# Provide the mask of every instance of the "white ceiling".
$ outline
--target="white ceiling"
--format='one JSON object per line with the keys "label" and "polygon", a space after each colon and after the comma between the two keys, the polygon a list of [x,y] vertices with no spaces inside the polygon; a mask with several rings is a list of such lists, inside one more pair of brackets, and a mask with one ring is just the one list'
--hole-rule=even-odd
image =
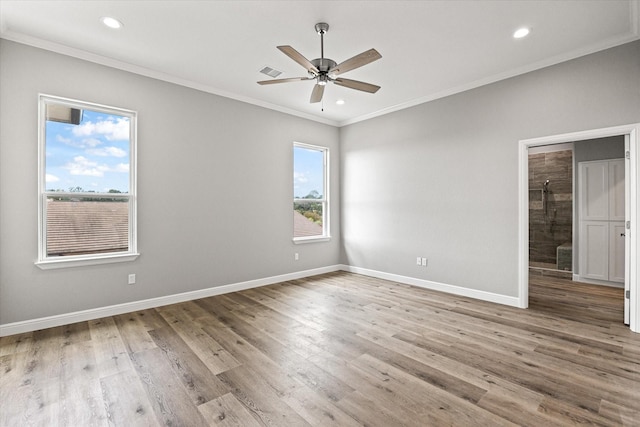
{"label": "white ceiling", "polygon": [[[631,41],[639,39],[640,9],[638,0],[570,1],[484,1],[149,1],[2,1],[0,5],[0,36],[4,38],[48,49],[338,126],[397,110]],[[373,47],[381,53],[382,59],[340,76],[376,84],[382,87],[375,95],[330,84],[325,91],[323,112],[320,104],[309,104],[313,81],[264,86],[257,85],[255,81],[271,79],[258,71],[266,65],[284,72],[279,78],[306,76],[306,70],[275,48],[279,45],[291,45],[310,60],[320,56],[320,38],[313,28],[317,22],[327,22],[331,26],[325,37],[325,56],[340,62]],[[125,26],[118,30],[107,29],[98,19],[104,16],[112,16],[123,22]],[[531,27],[532,33],[524,39],[512,39],[512,33],[521,26]],[[344,106],[335,105],[338,98],[346,101]]]}

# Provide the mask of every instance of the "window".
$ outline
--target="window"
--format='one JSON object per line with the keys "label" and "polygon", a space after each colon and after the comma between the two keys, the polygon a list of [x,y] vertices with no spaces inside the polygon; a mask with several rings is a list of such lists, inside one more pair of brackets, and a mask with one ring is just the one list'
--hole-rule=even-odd
{"label": "window", "polygon": [[298,143],[294,143],[293,150],[293,190],[294,242],[325,240],[329,238],[328,179],[328,148],[321,147]]}
{"label": "window", "polygon": [[39,102],[39,258],[37,265],[42,268],[50,268],[132,260],[137,257],[136,236],[135,154],[136,150],[136,112],[50,96],[41,95]]}

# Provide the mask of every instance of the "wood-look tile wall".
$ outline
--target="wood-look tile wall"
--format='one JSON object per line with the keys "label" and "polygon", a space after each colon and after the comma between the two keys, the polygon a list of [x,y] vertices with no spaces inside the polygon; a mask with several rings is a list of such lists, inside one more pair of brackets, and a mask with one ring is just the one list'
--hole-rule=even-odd
{"label": "wood-look tile wall", "polygon": [[[573,172],[572,149],[554,152],[529,154],[529,256],[530,262],[557,263],[556,256],[558,246],[572,243],[573,199],[572,188]],[[548,197],[547,214],[544,213],[543,192],[545,180],[550,180]]]}

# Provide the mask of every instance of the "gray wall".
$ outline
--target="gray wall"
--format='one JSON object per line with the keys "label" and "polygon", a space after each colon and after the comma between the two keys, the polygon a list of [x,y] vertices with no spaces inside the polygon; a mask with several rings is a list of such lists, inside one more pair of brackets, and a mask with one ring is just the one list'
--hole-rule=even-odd
{"label": "gray wall", "polygon": [[[140,300],[337,264],[340,260],[338,132],[336,128],[243,103],[11,42],[0,40],[0,273],[0,324],[8,323]],[[38,92],[135,110],[138,114],[138,232],[140,257],[135,262],[44,271],[34,265],[37,254],[37,110]],[[332,233],[331,242],[300,245],[292,244],[292,141],[329,146],[331,151]],[[137,273],[137,285],[127,286],[128,273]],[[294,252],[300,253],[300,261],[294,261]]]}
{"label": "gray wall", "polygon": [[[0,40],[0,305],[0,324],[112,305],[341,263],[512,296],[517,296],[518,140],[640,121],[640,42],[635,42],[487,86],[339,129],[95,64]],[[139,114],[138,210],[140,259],[131,263],[45,271],[34,266],[37,254],[37,94],[41,92],[136,110]],[[332,241],[327,243],[294,246],[291,241],[292,145],[293,140],[330,146],[332,159]],[[418,255],[430,258],[428,268],[414,265]],[[128,273],[137,273],[138,284],[126,285]],[[293,252],[300,252],[300,262],[293,261]]]}
{"label": "gray wall", "polygon": [[[631,123],[640,122],[640,41],[628,44],[360,123],[341,128],[341,134],[343,262],[354,266],[517,297],[518,211],[518,140]],[[418,255],[429,258],[428,268],[415,266],[415,260]]]}
{"label": "gray wall", "polygon": [[624,157],[624,136],[619,136],[580,141],[576,141],[574,144],[574,173],[576,182],[577,184],[578,170],[578,163],[586,161],[604,160],[611,159],[618,159]]}

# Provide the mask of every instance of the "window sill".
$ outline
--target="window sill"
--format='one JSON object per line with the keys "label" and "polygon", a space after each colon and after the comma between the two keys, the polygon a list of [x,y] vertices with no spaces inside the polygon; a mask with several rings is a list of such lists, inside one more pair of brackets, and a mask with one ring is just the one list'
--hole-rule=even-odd
{"label": "window sill", "polygon": [[293,238],[293,243],[296,244],[303,244],[321,242],[326,242],[331,240],[331,236],[320,236],[318,237],[311,237],[297,238]]}
{"label": "window sill", "polygon": [[139,253],[126,253],[128,254],[108,255],[103,255],[99,257],[84,258],[76,257],[65,257],[61,259],[51,259],[35,262],[35,265],[39,268],[44,270],[66,268],[114,263],[134,261],[139,255]]}

